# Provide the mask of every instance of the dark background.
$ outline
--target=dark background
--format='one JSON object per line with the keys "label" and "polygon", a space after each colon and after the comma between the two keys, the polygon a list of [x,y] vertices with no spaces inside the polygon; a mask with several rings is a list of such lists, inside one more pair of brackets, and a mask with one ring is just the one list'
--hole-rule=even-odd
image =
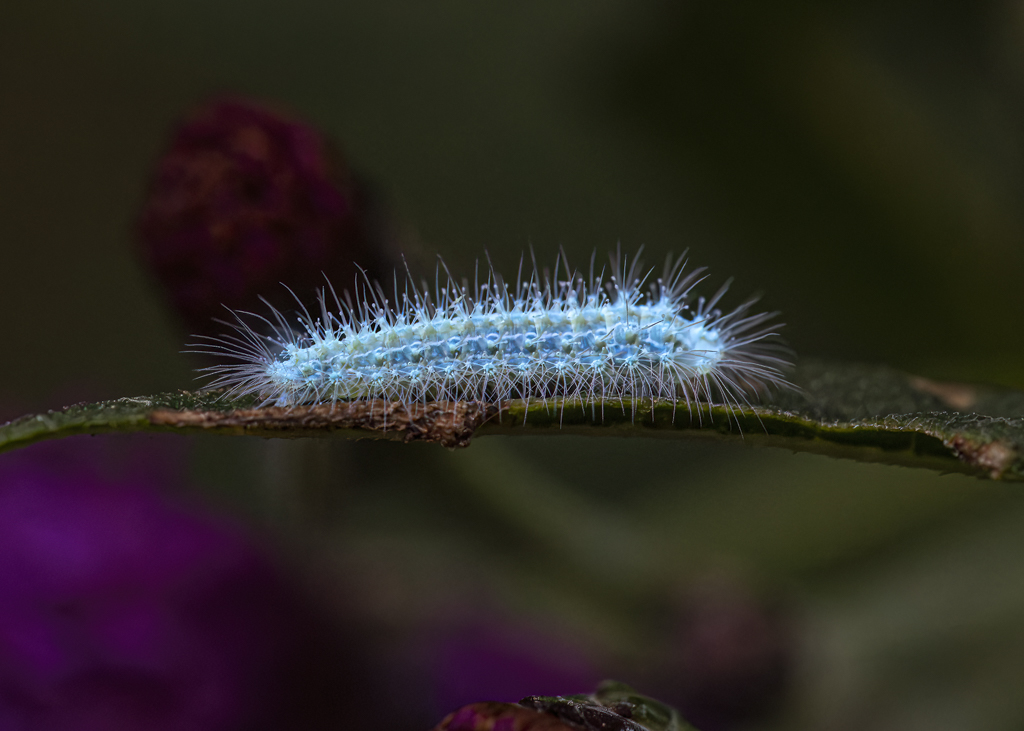
{"label": "dark background", "polygon": [[[191,387],[193,362],[180,353],[186,338],[134,253],[133,229],[151,170],[177,120],[216,94],[243,95],[272,104],[323,129],[381,192],[409,236],[462,272],[486,249],[500,267],[513,268],[528,245],[549,261],[561,245],[576,262],[611,248],[644,246],[652,263],[689,246],[694,262],[710,266],[714,286],[734,275],[734,302],[762,290],[764,307],[783,311],[788,341],[799,355],[887,364],[925,376],[1024,386],[1024,296],[1024,7],[1018,2],[673,2],[606,0],[502,4],[463,2],[72,2],[5,4],[0,10],[0,297],[4,331],[0,385],[7,412]],[[672,651],[668,619],[690,587],[723,582],[784,608],[793,678],[771,728],[1020,728],[1024,603],[1024,503],[1016,490],[970,479],[729,445],[553,438],[481,441],[463,453],[397,445],[193,440],[194,479],[219,501],[279,527],[300,566],[332,587],[328,563],[387,637],[412,637],[434,618],[501,610],[517,622],[561,628],[591,650],[600,672],[658,686]]]}

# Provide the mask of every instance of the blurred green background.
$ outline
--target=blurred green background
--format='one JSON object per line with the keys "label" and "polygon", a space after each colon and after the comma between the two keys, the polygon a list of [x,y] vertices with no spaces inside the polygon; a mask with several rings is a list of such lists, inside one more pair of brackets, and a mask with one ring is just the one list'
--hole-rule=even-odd
{"label": "blurred green background", "polygon": [[[18,409],[191,387],[193,362],[179,352],[186,339],[133,253],[133,227],[150,172],[176,120],[215,94],[241,94],[279,106],[323,129],[386,196],[396,217],[429,253],[441,253],[454,271],[466,271],[485,248],[500,267],[512,268],[530,244],[548,261],[561,245],[576,262],[621,243],[628,251],[643,244],[652,263],[688,247],[716,284],[735,275],[733,304],[754,290],[785,316],[787,340],[800,355],[889,364],[921,375],[1024,386],[1024,296],[1024,4],[1017,2],[778,2],[614,0],[514,3],[180,1],[166,4],[72,1],[4,4],[0,32],[0,281],[6,341],[0,361],[0,397]],[[1024,500],[1016,489],[966,478],[725,445],[557,437],[482,441],[457,454],[426,446],[195,439],[195,472],[211,494],[279,529],[299,562],[330,596],[345,575],[345,591],[401,655],[404,636],[453,607],[491,607],[567,633],[592,650],[596,665],[641,684],[673,652],[665,620],[688,587],[723,581],[784,607],[794,670],[779,711],[754,725],[782,729],[1019,729],[1024,716]]]}

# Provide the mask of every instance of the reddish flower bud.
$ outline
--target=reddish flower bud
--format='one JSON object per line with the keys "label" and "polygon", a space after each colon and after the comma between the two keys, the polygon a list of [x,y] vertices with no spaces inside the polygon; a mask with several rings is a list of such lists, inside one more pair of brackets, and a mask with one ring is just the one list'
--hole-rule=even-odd
{"label": "reddish flower bud", "polygon": [[478,703],[463,707],[446,717],[433,731],[695,731],[674,709],[649,697],[638,694],[630,687],[614,681],[604,681],[591,695],[557,696],[530,696],[515,704],[492,702]]}
{"label": "reddish flower bud", "polygon": [[194,332],[221,331],[210,319],[225,316],[224,304],[234,309],[263,309],[257,298],[263,296],[291,311],[297,305],[279,283],[286,282],[299,296],[315,305],[314,290],[323,286],[326,274],[340,291],[351,287],[358,272],[355,261],[374,279],[390,277],[398,258],[392,254],[363,187],[356,184],[343,161],[316,129],[245,100],[218,100],[202,108],[176,130],[169,147],[158,162],[138,227],[142,254],[157,279],[164,285],[176,310]]}
{"label": "reddish flower bud", "polygon": [[433,731],[579,731],[577,726],[563,722],[555,716],[515,704],[494,702],[483,702],[466,706],[450,714],[436,727]]}

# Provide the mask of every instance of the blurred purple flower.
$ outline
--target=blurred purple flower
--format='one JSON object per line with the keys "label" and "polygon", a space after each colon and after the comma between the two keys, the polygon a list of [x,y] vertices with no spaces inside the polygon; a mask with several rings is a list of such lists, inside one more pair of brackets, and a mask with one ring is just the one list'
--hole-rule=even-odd
{"label": "blurred purple flower", "polygon": [[141,470],[125,469],[118,478],[104,473],[101,459],[88,456],[82,442],[94,448],[104,440],[84,438],[39,445],[0,459],[0,729],[191,731],[273,728],[266,721],[282,708],[286,673],[303,640],[297,603],[267,557],[238,526],[174,503],[156,488],[161,459]]}
{"label": "blurred purple flower", "polygon": [[585,648],[565,637],[519,623],[496,621],[482,622],[478,620],[463,624],[437,639],[429,651],[430,659],[427,665],[432,681],[434,702],[440,714],[463,705],[479,701],[516,701],[525,696],[538,694],[559,695],[587,692],[602,679]]}
{"label": "blurred purple flower", "polygon": [[690,587],[683,597],[670,643],[675,656],[661,672],[660,696],[674,705],[699,728],[706,731],[727,730],[770,718],[781,706],[789,688],[795,647],[788,619],[780,604],[764,600],[737,579],[721,576],[709,576]]}
{"label": "blurred purple flower", "polygon": [[365,187],[354,180],[343,161],[316,129],[252,102],[238,99],[221,99],[200,108],[176,130],[170,144],[157,165],[138,227],[142,256],[167,291],[175,308],[194,332],[220,332],[210,319],[227,315],[222,306],[262,311],[259,294],[292,311],[296,304],[279,284],[286,282],[303,300],[313,299],[309,293],[323,286],[325,273],[340,291],[352,287],[357,271],[354,260],[374,278],[389,278],[398,259]]}

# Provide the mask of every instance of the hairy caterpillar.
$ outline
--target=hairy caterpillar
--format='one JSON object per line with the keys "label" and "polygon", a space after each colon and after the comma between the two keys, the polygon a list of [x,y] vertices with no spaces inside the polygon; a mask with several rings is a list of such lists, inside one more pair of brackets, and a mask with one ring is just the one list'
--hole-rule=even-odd
{"label": "hairy caterpillar", "polygon": [[[440,261],[434,287],[396,276],[391,300],[380,285],[364,281],[353,299],[347,291],[342,301],[331,286],[321,292],[319,318],[302,306],[295,324],[273,307],[269,316],[234,311],[233,334],[207,339],[200,352],[228,357],[236,362],[201,369],[229,395],[258,394],[266,405],[291,406],[377,398],[405,403],[432,401],[470,401],[498,403],[515,399],[591,404],[610,402],[635,408],[638,402],[668,399],[692,409],[719,400],[731,408],[748,402],[760,389],[789,385],[784,378],[788,352],[779,341],[774,313],[753,313],[754,297],[726,314],[717,308],[729,281],[711,297],[691,300],[691,291],[704,277],[702,268],[686,272],[686,254],[667,259],[663,276],[649,283],[650,272],[641,277],[639,253],[630,262],[614,254],[609,271],[596,271],[592,256],[588,278],[571,269],[561,253],[551,274],[536,267],[524,278],[522,261],[513,287],[491,267],[482,282],[458,282]],[[335,308],[328,310],[328,289]]]}

